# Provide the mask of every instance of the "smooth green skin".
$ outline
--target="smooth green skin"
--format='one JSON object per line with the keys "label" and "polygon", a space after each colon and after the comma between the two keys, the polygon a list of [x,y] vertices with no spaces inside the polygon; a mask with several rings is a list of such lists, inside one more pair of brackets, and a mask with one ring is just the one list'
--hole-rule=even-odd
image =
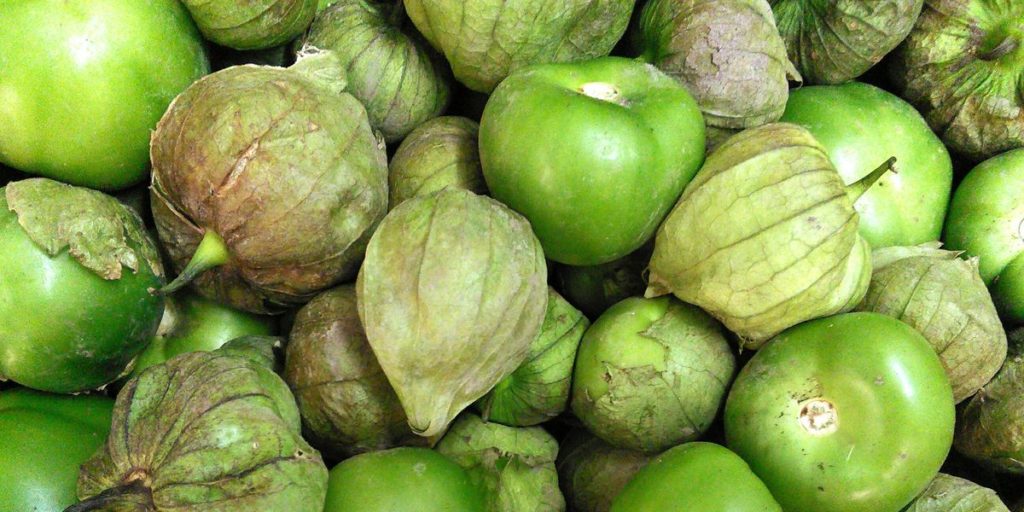
{"label": "smooth green skin", "polygon": [[148,175],[150,133],[173,98],[210,69],[201,38],[185,9],[175,0],[6,0],[0,3],[0,18],[8,29],[0,39],[0,127],[0,161],[23,171],[82,186],[106,190],[120,189],[143,181]]}
{"label": "smooth green skin", "polygon": [[[952,391],[941,362],[927,341],[910,327],[896,319],[876,313],[849,313],[806,322],[781,333],[758,352],[737,377],[726,403],[725,426],[727,445],[748,462],[786,511],[897,512],[924,489],[939,470],[951,447],[954,428],[954,403]],[[800,425],[800,412],[806,401],[820,398],[832,402],[839,416],[835,432],[815,435]]]}
{"label": "smooth green skin", "polygon": [[[651,66],[623,58],[607,57],[579,63],[535,65],[510,75],[493,93],[483,113],[480,130],[480,155],[485,180],[493,196],[528,217],[549,259],[570,265],[594,265],[615,260],[637,249],[650,238],[703,161],[705,138],[703,119],[694,99],[683,87]],[[579,92],[580,86],[592,82],[614,84],[628,105],[595,99]]]}
{"label": "smooth green skin", "polygon": [[980,274],[993,293],[993,299],[1005,321],[1012,324],[1024,324],[1024,148],[1000,154],[980,164],[971,171],[958,186],[951,203],[944,238],[947,250],[964,250],[968,255],[980,257]]}
{"label": "smooth green skin", "polygon": [[611,512],[783,512],[781,508],[763,483],[740,457],[728,449],[717,444],[702,442],[693,442],[676,446],[656,457],[630,480],[612,503]]}
{"label": "smooth green skin", "polygon": [[162,364],[169,359],[186,352],[216,350],[230,340],[249,335],[272,335],[274,330],[274,320],[270,317],[257,315],[237,310],[200,296],[188,294],[180,299],[174,325],[167,334],[155,336],[147,347],[136,360],[132,375],[138,375],[143,370],[156,364]]}
{"label": "smooth green skin", "polygon": [[162,280],[150,272],[143,262],[139,274],[125,268],[120,279],[107,281],[81,265],[65,251],[52,258],[32,242],[17,222],[17,217],[0,197],[0,375],[28,387],[52,392],[65,393],[94,389],[116,379],[135,355],[142,351],[158,325],[163,312],[163,299],[149,292],[162,287]]}
{"label": "smooth green skin", "polygon": [[0,512],[59,512],[77,502],[76,488],[80,465],[87,460],[104,441],[110,429],[114,400],[100,396],[59,396],[22,389],[0,392],[0,454]]}
{"label": "smooth green skin", "polygon": [[860,216],[859,232],[873,248],[893,246],[912,246],[940,238],[952,187],[952,163],[948,151],[917,111],[902,99],[874,86],[858,82],[850,82],[843,85],[802,87],[791,92],[782,121],[798,124],[808,129],[825,148],[845,183],[850,184],[862,178],[887,159],[895,155],[897,172],[885,175],[854,203]]}
{"label": "smooth green skin", "polygon": [[345,460],[330,470],[327,495],[324,512],[435,512],[440,511],[485,512],[484,497],[481,491],[471,483],[469,476],[461,467],[437,452],[429,449],[405,447],[366,453]]}

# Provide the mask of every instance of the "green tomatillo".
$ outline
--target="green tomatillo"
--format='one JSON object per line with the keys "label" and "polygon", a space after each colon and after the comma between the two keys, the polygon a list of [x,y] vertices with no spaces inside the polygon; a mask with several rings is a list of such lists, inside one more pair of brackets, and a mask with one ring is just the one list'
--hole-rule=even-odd
{"label": "green tomatillo", "polygon": [[461,188],[480,194],[486,194],[486,187],[482,173],[478,148],[479,124],[470,119],[454,116],[445,116],[432,119],[418,126],[402,141],[389,163],[389,208],[394,208],[409,198],[432,193],[447,187]]}
{"label": "green tomatillo", "polygon": [[725,409],[725,430],[727,445],[747,461],[785,510],[801,511],[824,510],[835,512],[898,512],[926,487],[944,462],[952,443],[955,411],[952,391],[941,361],[926,340],[911,327],[891,317],[875,313],[851,313],[805,322],[782,333],[761,349],[741,371],[730,392]]}
{"label": "green tomatillo", "polygon": [[480,155],[486,183],[493,196],[528,217],[550,260],[573,265],[596,265],[623,257],[646,243],[703,161],[705,138],[703,119],[692,96],[678,83],[652,66],[627,59],[610,57],[580,63],[536,65],[513,74],[495,90],[485,108],[480,127]]}
{"label": "green tomatillo", "polygon": [[1014,324],[1024,323],[1024,194],[1024,148],[1005,153],[981,163],[968,174],[958,186],[950,206],[944,238],[948,248],[965,251],[969,255],[979,257],[979,268],[982,279],[989,285],[995,303],[1005,321]]}
{"label": "green tomatillo", "polygon": [[137,375],[150,366],[162,363],[173,357],[186,352],[216,350],[229,340],[248,335],[268,335],[273,333],[275,320],[270,317],[260,316],[237,310],[211,300],[192,294],[183,294],[166,297],[166,309],[157,334],[136,360],[132,374]]}
{"label": "green tomatillo", "polygon": [[0,512],[59,512],[76,502],[76,486],[79,466],[88,459],[105,440],[111,426],[111,418],[114,401],[102,396],[67,396],[53,395],[22,389],[13,389],[0,392],[0,451],[3,455],[0,465]]}
{"label": "green tomatillo", "polygon": [[574,429],[560,442],[558,457],[556,463],[559,475],[559,481],[570,509],[579,512],[608,512],[614,499],[639,470],[643,468],[654,456],[637,451],[613,447],[584,429]]}
{"label": "green tomatillo", "polygon": [[182,0],[205,38],[218,44],[240,50],[262,49],[282,45],[301,35],[310,26],[318,7],[318,0],[247,0],[242,2],[235,0]]}
{"label": "green tomatillo", "polygon": [[940,239],[951,191],[953,172],[949,153],[918,112],[900,98],[874,86],[857,82],[842,85],[804,87],[792,92],[781,120],[803,126],[825,147],[830,158],[845,183],[853,183],[862,178],[881,161],[893,156],[897,158],[896,172],[885,175],[853,204],[860,217],[859,231],[873,248],[915,245]]}
{"label": "green tomatillo", "polygon": [[63,184],[44,178],[34,178],[11,183],[0,189],[0,376],[36,389],[55,392],[75,392],[97,388],[118,378],[156,332],[164,310],[164,301],[155,292],[164,284],[163,271],[155,244],[148,235],[139,216],[113,198],[93,190]]}
{"label": "green tomatillo", "polygon": [[783,512],[765,485],[744,461],[735,453],[720,445],[703,442],[681,444],[653,458],[644,468],[640,470],[615,499],[610,512],[691,512],[702,511],[757,512]]}
{"label": "green tomatillo", "polygon": [[178,0],[83,0],[72,2],[61,0],[10,0],[0,3],[0,17],[4,27],[0,41],[0,153],[0,162],[21,170],[78,185],[107,190],[121,189],[145,180],[148,172],[149,134],[173,98],[195,80],[210,71],[199,32]]}
{"label": "green tomatillo", "polygon": [[994,490],[982,486],[968,480],[943,473],[939,473],[928,486],[903,512],[1009,512],[1009,510]]}

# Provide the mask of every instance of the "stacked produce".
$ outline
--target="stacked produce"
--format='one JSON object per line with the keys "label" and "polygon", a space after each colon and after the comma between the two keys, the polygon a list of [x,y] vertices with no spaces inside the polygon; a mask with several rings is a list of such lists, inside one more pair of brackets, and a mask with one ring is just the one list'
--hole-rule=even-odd
{"label": "stacked produce", "polygon": [[958,0],[1,0],[0,5],[0,512],[307,512],[993,512],[1024,511],[1024,15],[1024,1]]}

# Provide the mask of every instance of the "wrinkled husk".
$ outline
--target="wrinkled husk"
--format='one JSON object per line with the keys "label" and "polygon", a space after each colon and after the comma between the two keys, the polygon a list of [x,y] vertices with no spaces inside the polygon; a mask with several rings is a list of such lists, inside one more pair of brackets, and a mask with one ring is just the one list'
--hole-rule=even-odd
{"label": "wrinkled husk", "polygon": [[274,373],[251,359],[229,355],[219,351],[188,353],[151,368],[129,381],[117,396],[111,433],[106,443],[80,470],[78,497],[86,501],[68,510],[219,512],[288,510],[298,512],[322,512],[328,473],[318,453],[301,438],[299,414],[287,385]]}
{"label": "wrinkled husk", "polygon": [[924,9],[914,29],[895,53],[891,70],[894,83],[902,96],[916,106],[950,149],[977,162],[1010,149],[1024,146],[1024,53],[1024,29],[1019,21],[1024,18],[1024,2],[1016,1],[983,2],[963,0],[926,0]]}
{"label": "wrinkled husk", "polygon": [[557,266],[556,276],[559,290],[569,302],[579,309],[591,319],[595,319],[609,307],[628,297],[643,295],[647,285],[644,274],[649,262],[653,244],[648,244],[639,250],[620,259],[600,265],[583,267],[566,265]]}
{"label": "wrinkled husk", "polygon": [[305,44],[312,47],[334,51],[340,58],[345,68],[348,82],[347,91],[362,102],[366,108],[371,126],[382,133],[388,143],[398,142],[416,127],[441,114],[448,104],[450,93],[449,72],[442,57],[435,52],[412,30],[403,30],[401,25],[404,20],[401,4],[384,4],[363,0],[339,0],[317,16],[308,33]]}
{"label": "wrinkled husk", "polygon": [[[707,430],[721,408],[736,369],[735,358],[718,322],[696,307],[666,297],[669,302],[661,317],[653,320],[643,331],[625,333],[657,345],[663,352],[663,359],[657,361],[662,367],[637,362],[637,357],[630,349],[631,341],[613,337],[609,322],[632,321],[635,314],[620,309],[628,303],[620,303],[595,322],[594,327],[585,334],[580,346],[571,402],[572,411],[591,432],[614,446],[651,453],[658,452],[677,444],[697,439]],[[580,380],[580,365],[592,364],[584,355],[586,351],[597,351],[602,347],[623,347],[601,352],[614,352],[617,359],[608,358],[599,361],[605,390],[595,392]]]}
{"label": "wrinkled husk", "polygon": [[282,45],[301,35],[310,25],[317,10],[319,0],[247,0],[243,2],[236,0],[182,0],[205,38],[220,45],[240,50],[253,50]]}
{"label": "wrinkled husk", "polygon": [[872,256],[874,270],[868,293],[856,309],[860,311],[871,311],[895,317],[920,331],[938,353],[949,377],[957,403],[971,397],[997,373],[1006,357],[1007,347],[1006,336],[991,297],[978,272],[977,259],[964,260],[959,258],[960,253],[938,249],[939,243],[913,247],[894,247],[875,250]]}
{"label": "wrinkled husk", "polygon": [[659,230],[650,267],[648,297],[671,292],[685,302],[698,305],[742,338],[743,346],[756,349],[780,331],[807,320],[851,310],[867,292],[871,272],[870,247],[858,234],[859,217],[842,181],[824,149],[805,129],[791,124],[779,123],[747,130],[732,137],[711,154]]}
{"label": "wrinkled husk", "polygon": [[682,83],[694,96],[700,107],[708,127],[730,129],[753,127],[778,120],[783,114],[788,97],[789,79],[799,81],[800,77],[786,56],[786,49],[775,25],[771,10],[766,0],[651,0],[645,7],[640,20],[640,50],[642,57]]}
{"label": "wrinkled husk", "polygon": [[406,0],[405,4],[409,17],[431,44],[445,55],[457,79],[472,90],[488,93],[513,71],[530,64],[580,61],[608,55],[627,28],[635,0],[485,0],[463,1],[435,0]]}
{"label": "wrinkled husk", "polygon": [[583,335],[589,325],[589,321],[552,289],[549,289],[547,310],[539,336],[532,343],[525,361],[510,375],[500,382],[475,405],[485,420],[518,427],[534,426],[554,418],[565,410],[570,393],[572,371],[578,346]]}
{"label": "wrinkled husk", "polygon": [[464,468],[477,486],[485,491],[488,512],[565,512],[566,504],[559,488],[555,462],[559,447],[556,440],[541,427],[518,428],[485,422],[476,415],[465,413],[454,422],[449,431],[436,447],[437,451],[449,458]]}
{"label": "wrinkled husk", "polygon": [[217,350],[222,354],[234,356],[247,359],[277,374],[283,372],[283,354],[285,343],[284,337],[266,335],[245,335],[228,341]]}
{"label": "wrinkled husk", "polygon": [[585,430],[574,430],[561,442],[557,464],[561,487],[571,510],[578,512],[608,512],[614,499],[637,472],[651,460],[653,456],[637,451],[615,448]]}
{"label": "wrinkled husk", "polygon": [[337,460],[361,453],[385,449],[404,444],[424,445],[424,439],[411,433],[399,400],[373,354],[358,316],[355,287],[346,285],[321,293],[297,313],[287,350],[284,377],[295,395],[303,421],[306,438],[329,459]]}
{"label": "wrinkled husk", "polygon": [[461,117],[446,116],[430,120],[414,129],[403,141],[396,151],[389,164],[389,207],[393,208],[412,197],[429,194],[447,187],[461,188],[480,194],[486,193],[486,186],[482,173],[477,141],[479,126],[475,121]]}
{"label": "wrinkled husk", "polygon": [[903,512],[1010,512],[995,491],[964,479],[942,473],[939,473],[928,486]]}
{"label": "wrinkled husk", "polygon": [[389,213],[371,240],[357,282],[358,308],[370,345],[402,403],[414,433],[427,437],[442,433],[455,416],[515,370],[525,359],[531,343],[539,334],[547,305],[547,267],[541,247],[525,218],[492,199],[459,189],[446,189],[433,194],[410,199]]}
{"label": "wrinkled husk", "polygon": [[923,6],[923,0],[842,0],[823,2],[816,0],[769,0],[780,33],[785,42],[789,57],[807,84],[839,84],[859,77],[900,44],[912,30]]}
{"label": "wrinkled husk", "polygon": [[997,375],[970,400],[960,411],[953,447],[962,454],[994,470],[1024,475],[1024,352],[1024,330],[1016,330],[1009,335],[1010,355]]}
{"label": "wrinkled husk", "polygon": [[179,272],[191,258],[207,229],[222,237],[231,255],[229,263],[203,273],[194,283],[200,294],[254,313],[278,312],[287,305],[304,303],[322,289],[355,277],[366,243],[387,208],[387,173],[385,152],[371,131],[362,105],[350,95],[340,92],[340,63],[328,52],[306,57],[290,69],[253,66],[236,66],[200,79],[175,100],[154,131],[151,149],[153,165],[152,205],[159,236]]}

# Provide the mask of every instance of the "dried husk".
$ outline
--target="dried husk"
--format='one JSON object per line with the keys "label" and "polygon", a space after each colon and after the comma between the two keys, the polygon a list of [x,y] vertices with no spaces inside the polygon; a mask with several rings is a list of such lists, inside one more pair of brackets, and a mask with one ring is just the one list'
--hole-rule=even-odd
{"label": "dried husk", "polygon": [[800,81],[800,76],[786,56],[786,49],[777,29],[768,0],[652,0],[644,7],[639,25],[639,49],[643,58],[682,83],[695,96],[709,128],[734,129],[753,127],[776,121],[783,115],[788,97],[789,80]]}
{"label": "dried husk", "polygon": [[347,91],[362,102],[366,108],[371,126],[382,133],[389,145],[400,140],[416,127],[441,114],[448,104],[450,93],[450,74],[444,61],[411,27],[403,28],[405,17],[401,2],[388,4],[362,0],[339,0],[318,15],[310,28],[305,44],[312,47],[334,51],[342,62],[348,82]]}
{"label": "dried husk", "polygon": [[436,450],[463,467],[477,486],[485,491],[487,512],[565,512],[566,504],[559,488],[555,461],[559,448],[555,439],[540,427],[518,428],[485,422],[476,415],[466,413],[453,423],[450,430],[438,444]]}
{"label": "dried husk", "polygon": [[614,499],[637,472],[645,466],[655,456],[636,451],[613,447],[585,430],[573,430],[561,443],[557,463],[560,482],[565,497],[571,510],[578,512],[608,512]]}
{"label": "dried husk", "polygon": [[412,197],[429,194],[447,187],[461,188],[480,194],[486,193],[486,184],[483,177],[478,148],[479,124],[465,117],[444,116],[427,121],[413,130],[402,142],[389,163],[389,207],[393,208]]}
{"label": "dried husk", "polygon": [[920,331],[938,353],[949,377],[957,404],[973,395],[997,373],[1006,358],[1007,344],[1005,332],[989,293],[978,272],[978,258],[960,259],[958,252],[940,250],[938,242],[915,247],[894,247],[875,250],[872,256],[874,269],[868,293],[856,309],[860,311],[871,311],[895,317]]}
{"label": "dried husk", "polygon": [[903,512],[1010,512],[994,490],[979,485],[967,480],[943,473],[939,473],[928,486]]}
{"label": "dried husk", "polygon": [[[685,302],[700,306],[739,336],[744,347],[756,349],[774,335],[800,322],[851,310],[866,294],[871,274],[870,247],[858,233],[859,217],[853,207],[854,201],[824,149],[805,128],[785,123],[777,123],[744,131],[732,137],[710,155],[658,232],[651,262],[647,297],[672,293]],[[854,186],[858,191],[885,172],[885,165]]]}
{"label": "dried husk", "polygon": [[[591,432],[614,446],[651,453],[659,452],[674,445],[694,440],[706,432],[723,404],[736,369],[736,361],[719,323],[696,307],[667,297],[661,299],[628,299],[614,306],[597,320],[584,336],[577,357],[571,400],[572,411]],[[638,312],[649,300],[662,302],[658,317]],[[619,326],[632,325],[641,317],[645,318],[640,332]],[[659,350],[658,357],[651,360],[640,355],[652,352],[655,346]],[[600,371],[600,386],[594,385],[595,379],[583,375]]]}
{"label": "dried husk", "polygon": [[240,50],[251,50],[268,48],[285,44],[300,35],[309,27],[317,10],[319,0],[249,0],[241,2],[237,0],[182,0],[205,38],[220,45]]}
{"label": "dried husk", "polygon": [[1009,356],[996,376],[960,409],[954,441],[954,448],[962,454],[993,470],[1020,475],[1024,473],[1024,350],[1024,330],[1019,329],[1009,334]]}
{"label": "dried husk", "polygon": [[358,309],[371,347],[403,405],[414,433],[427,437],[441,433],[458,413],[489,391],[523,362],[531,344],[540,332],[547,304],[547,269],[541,246],[525,218],[495,200],[463,190],[452,188],[407,200],[389,213],[371,240],[357,282]]}
{"label": "dried husk", "polygon": [[583,315],[556,292],[549,288],[547,310],[539,336],[532,342],[526,359],[513,373],[500,382],[476,404],[484,420],[519,427],[534,426],[554,418],[563,412],[567,406],[571,387],[572,371],[579,343],[590,323]]}
{"label": "dried husk", "polygon": [[157,126],[152,142],[153,182],[151,192],[154,218],[159,236],[179,273],[210,231],[222,237],[230,257],[226,263],[199,276],[194,283],[200,294],[254,313],[278,312],[289,305],[305,303],[321,290],[355,277],[368,239],[387,209],[387,172],[385,151],[370,129],[363,106],[352,96],[341,92],[340,65],[329,51],[305,57],[290,69],[247,65],[229,68],[199,80],[177,98]]}
{"label": "dried husk", "polygon": [[461,2],[446,0],[405,0],[405,6],[409,16],[426,39],[446,57],[457,79],[474,91],[488,93],[513,71],[531,64],[580,61],[608,55],[627,28],[635,0],[478,0]]}
{"label": "dried husk", "polygon": [[301,438],[299,414],[287,385],[261,362],[217,351],[211,352],[191,352],[150,368],[128,382],[118,395],[109,439],[81,469],[77,493],[83,502],[68,509],[72,512],[92,510],[125,511],[238,512],[257,510],[286,510],[298,512],[322,512],[326,490],[328,472],[318,453]]}
{"label": "dried husk", "polygon": [[1024,146],[1024,79],[1024,32],[1020,20],[1024,19],[1024,1],[926,0],[924,9],[914,29],[894,54],[891,72],[894,84],[901,95],[916,107],[951,150],[979,162],[1010,149]]}
{"label": "dried husk", "polygon": [[358,316],[355,286],[344,285],[322,293],[299,310],[292,328],[286,354],[284,378],[295,395],[302,418],[306,438],[329,459],[338,460],[369,451],[381,450],[405,444],[423,445],[424,439],[411,433],[402,406],[373,354]]}
{"label": "dried husk", "polygon": [[839,84],[861,76],[901,43],[913,28],[922,10],[923,0],[839,0],[824,2],[817,0],[769,0],[780,32],[785,42],[789,57],[799,71],[805,82],[811,84]]}

